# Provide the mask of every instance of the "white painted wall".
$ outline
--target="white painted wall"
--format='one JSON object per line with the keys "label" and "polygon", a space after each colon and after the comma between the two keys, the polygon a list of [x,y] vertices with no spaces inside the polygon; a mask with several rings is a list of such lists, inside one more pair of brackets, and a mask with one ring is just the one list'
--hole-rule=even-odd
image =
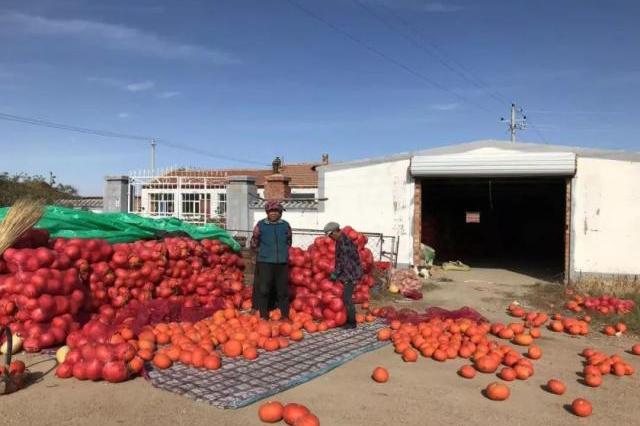
{"label": "white painted wall", "polygon": [[[327,222],[336,221],[343,226],[350,225],[359,231],[377,233],[400,237],[398,262],[407,264],[412,262],[412,228],[414,183],[408,179],[408,170],[410,163],[409,159],[384,163],[333,169],[326,169],[324,175],[324,197],[329,198],[324,204],[324,212],[291,210],[284,213],[284,217],[295,229],[322,229]],[[306,246],[312,241],[307,237],[294,237],[294,245]],[[253,223],[264,217],[264,212],[252,209]]]}
{"label": "white painted wall", "polygon": [[573,182],[573,200],[572,225],[573,241],[572,266],[573,275],[581,273],[614,274],[640,274],[640,162],[634,162],[578,157],[577,172]]}
{"label": "white painted wall", "polygon": [[399,263],[412,263],[412,231],[414,183],[408,176],[410,159],[338,169],[328,168],[325,172],[325,197],[329,199],[325,204],[324,221],[336,221],[342,225],[350,225],[359,231],[380,233],[400,237],[398,259]]}

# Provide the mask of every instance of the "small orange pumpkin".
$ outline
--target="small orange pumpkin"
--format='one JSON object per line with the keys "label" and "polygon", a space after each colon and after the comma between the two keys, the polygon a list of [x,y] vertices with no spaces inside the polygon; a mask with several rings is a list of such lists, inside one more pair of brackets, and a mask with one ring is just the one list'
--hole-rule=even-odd
{"label": "small orange pumpkin", "polygon": [[556,379],[552,379],[547,382],[547,389],[552,393],[557,395],[561,395],[565,393],[566,389],[566,387],[564,383]]}
{"label": "small orange pumpkin", "polygon": [[510,395],[510,391],[507,385],[497,382],[493,382],[488,385],[485,389],[485,393],[488,398],[495,401],[503,401],[507,399]]}
{"label": "small orange pumpkin", "polygon": [[373,380],[379,383],[383,383],[387,382],[389,378],[389,374],[387,370],[385,368],[381,367],[376,367],[373,371],[372,376]]}
{"label": "small orange pumpkin", "polygon": [[280,421],[283,417],[283,413],[284,409],[283,405],[279,402],[275,401],[270,401],[261,405],[259,408],[258,414],[261,421],[268,423],[275,423]]}
{"label": "small orange pumpkin", "polygon": [[578,398],[572,402],[571,407],[574,414],[580,417],[589,417],[592,413],[592,407],[591,403],[587,400],[582,398]]}

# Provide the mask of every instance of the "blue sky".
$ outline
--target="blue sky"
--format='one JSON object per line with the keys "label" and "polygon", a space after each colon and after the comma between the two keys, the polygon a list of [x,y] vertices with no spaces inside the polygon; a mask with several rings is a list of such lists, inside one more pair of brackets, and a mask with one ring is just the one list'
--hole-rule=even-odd
{"label": "blue sky", "polygon": [[[518,135],[526,141],[633,150],[640,148],[636,103],[640,93],[640,56],[637,49],[640,38],[640,1],[560,0],[556,1],[294,0],[174,1],[0,0],[0,112],[85,127],[153,137],[227,156],[269,164],[274,155],[283,155],[286,162],[319,160],[322,152],[328,152],[334,162],[487,138],[507,139],[506,128],[498,119],[507,115],[511,100],[522,106],[534,127]],[[61,182],[75,185],[86,195],[102,193],[103,176],[149,167],[149,150],[145,142],[105,138],[0,120],[0,171],[47,174],[51,169]],[[242,167],[248,164],[216,159],[167,147],[158,143],[158,166]],[[325,22],[315,19],[294,5],[298,4]]]}

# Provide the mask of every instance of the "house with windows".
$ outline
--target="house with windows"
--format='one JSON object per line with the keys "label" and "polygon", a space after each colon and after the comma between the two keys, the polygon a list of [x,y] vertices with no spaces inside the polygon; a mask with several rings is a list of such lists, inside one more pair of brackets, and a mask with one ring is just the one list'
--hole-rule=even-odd
{"label": "house with windows", "polygon": [[[109,178],[122,182],[122,178],[126,178],[128,212],[150,217],[175,217],[194,223],[215,223],[224,226],[227,208],[227,183],[233,176],[252,176],[256,178],[257,196],[263,198],[267,177],[273,173],[271,168],[249,169],[225,169],[209,170],[182,168],[176,168],[154,173],[132,173],[127,177],[107,177],[107,189],[109,185]],[[282,174],[288,177],[291,190],[290,199],[315,199],[318,193],[318,181],[317,166],[328,164],[328,156],[324,155],[321,163],[303,163],[281,164],[279,169]]]}

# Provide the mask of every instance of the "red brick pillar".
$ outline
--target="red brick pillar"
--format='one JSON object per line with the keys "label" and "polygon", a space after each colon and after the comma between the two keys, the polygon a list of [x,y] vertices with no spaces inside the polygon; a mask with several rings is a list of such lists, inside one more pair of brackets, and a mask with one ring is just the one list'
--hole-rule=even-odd
{"label": "red brick pillar", "polygon": [[415,266],[420,263],[420,248],[422,233],[422,180],[416,179],[414,183],[415,187],[413,205],[414,210],[413,215],[413,262]]}
{"label": "red brick pillar", "polygon": [[268,200],[275,199],[280,200],[290,198],[291,194],[291,189],[289,186],[290,178],[281,174],[275,174],[266,177],[265,189],[264,194],[264,198]]}

